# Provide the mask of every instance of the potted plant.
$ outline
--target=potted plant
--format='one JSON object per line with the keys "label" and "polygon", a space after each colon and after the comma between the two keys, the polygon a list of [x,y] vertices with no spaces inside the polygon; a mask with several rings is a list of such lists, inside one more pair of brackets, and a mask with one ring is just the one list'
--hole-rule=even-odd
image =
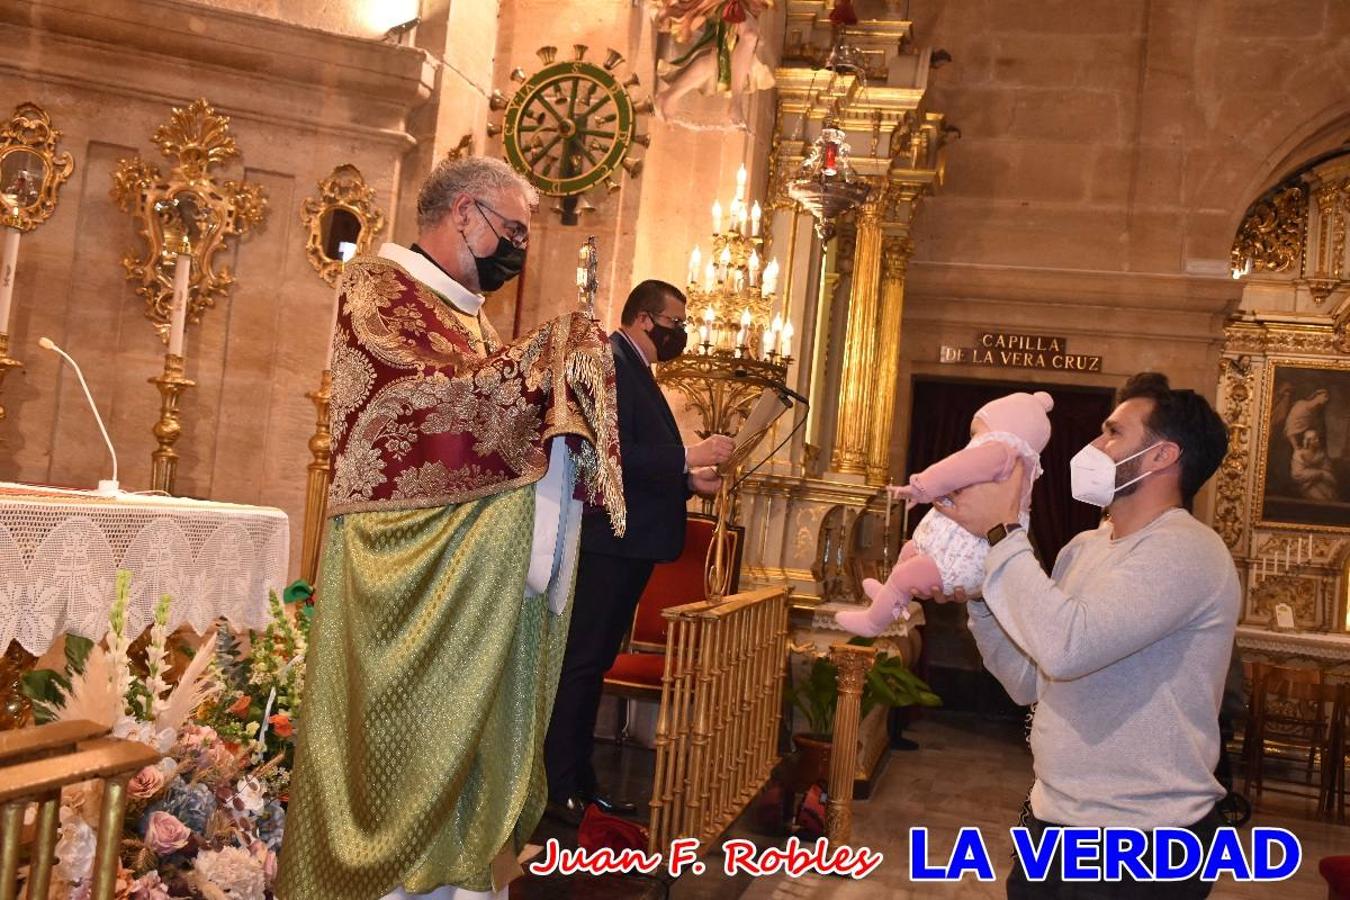
{"label": "potted plant", "polygon": [[[793,741],[798,753],[798,784],[806,785],[828,779],[833,728],[838,696],[836,667],[825,657],[818,657],[813,662],[804,679],[788,688],[787,694],[793,705],[806,719],[808,731],[793,734]],[[900,656],[880,652],[867,675],[861,695],[861,720],[878,706],[894,708],[916,705],[933,707],[941,705],[941,700],[924,681],[908,669]],[[850,643],[869,644],[866,639],[856,639]]]}

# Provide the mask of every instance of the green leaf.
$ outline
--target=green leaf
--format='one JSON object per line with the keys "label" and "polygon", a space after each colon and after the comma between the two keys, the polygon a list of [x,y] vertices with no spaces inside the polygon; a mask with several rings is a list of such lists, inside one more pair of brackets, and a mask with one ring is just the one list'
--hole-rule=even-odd
{"label": "green leaf", "polygon": [[50,669],[39,669],[21,675],[20,692],[31,701],[35,724],[46,724],[54,719],[70,688],[70,683],[62,674]]}
{"label": "green leaf", "polygon": [[306,601],[314,595],[314,588],[309,583],[302,579],[297,579],[285,588],[283,592],[283,600],[285,604],[290,604],[298,602]]}
{"label": "green leaf", "polygon": [[65,640],[65,656],[67,673],[72,675],[83,673],[89,655],[94,645],[93,641],[82,636],[67,634]]}

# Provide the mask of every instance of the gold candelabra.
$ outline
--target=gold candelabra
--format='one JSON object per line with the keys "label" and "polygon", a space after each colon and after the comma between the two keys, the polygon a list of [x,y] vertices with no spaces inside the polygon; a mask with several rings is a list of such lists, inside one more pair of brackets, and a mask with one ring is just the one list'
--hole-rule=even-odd
{"label": "gold candelabra", "polygon": [[[10,335],[0,332],[0,388],[2,388],[5,377],[11,370],[24,367],[20,361],[9,356]],[[7,414],[4,407],[0,404],[0,422],[5,419]]]}
{"label": "gold candelabra", "polygon": [[331,468],[332,440],[329,417],[332,388],[332,369],[324,369],[318,390],[305,394],[314,404],[316,415],[315,431],[307,443],[313,457],[307,468],[308,474],[302,552],[301,578],[313,585],[317,576],[319,552],[322,541],[322,527],[326,514],[327,491]]}
{"label": "gold candelabra", "polygon": [[195,382],[184,376],[184,357],[166,353],[163,374],[147,380],[158,388],[161,396],[160,416],[152,430],[159,447],[152,453],[151,489],[173,494],[178,457],[174,447],[182,432],[178,403],[180,394],[186,388],[195,386]]}
{"label": "gold candelabra", "polygon": [[657,381],[680,390],[702,419],[701,434],[729,433],[764,388],[784,385],[791,360],[793,327],[776,308],[779,267],[776,260],[762,261],[761,212],[758,202],[748,207],[745,201],[746,172],[743,166],[738,172],[736,191],[724,220],[721,202],[713,202],[711,250],[706,259],[697,245],[691,254],[687,281],[688,329],[696,338],[693,350],[657,367]]}

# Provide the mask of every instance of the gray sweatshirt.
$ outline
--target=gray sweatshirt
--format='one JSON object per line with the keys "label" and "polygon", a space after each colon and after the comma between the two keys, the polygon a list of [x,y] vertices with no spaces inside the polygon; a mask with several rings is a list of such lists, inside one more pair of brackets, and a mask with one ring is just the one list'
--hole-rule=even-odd
{"label": "gray sweatshirt", "polygon": [[1174,508],[1124,540],[1112,540],[1110,523],[1077,536],[1060,552],[1051,578],[1044,574],[1024,533],[1014,533],[994,547],[987,557],[984,600],[969,603],[969,623],[986,665],[1019,704],[1037,703],[1031,739],[1036,779],[1031,795],[1032,812],[1043,821],[1076,826],[1185,826],[1200,820],[1225,793],[1213,776],[1220,748],[1218,715],[1239,612],[1239,583],[1232,558],[1219,536],[1183,510]]}

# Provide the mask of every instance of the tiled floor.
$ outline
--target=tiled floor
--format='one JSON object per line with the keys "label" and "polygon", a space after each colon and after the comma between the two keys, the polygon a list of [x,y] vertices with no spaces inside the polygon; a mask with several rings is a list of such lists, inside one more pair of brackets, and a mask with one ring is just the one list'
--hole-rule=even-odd
{"label": "tiled floor", "polygon": [[[902,898],[937,897],[1004,898],[1011,848],[1008,830],[1031,782],[1030,755],[1022,741],[1020,723],[999,723],[953,715],[935,715],[917,724],[905,733],[920,742],[920,750],[893,758],[873,799],[854,806],[854,843],[883,851],[888,859],[867,879],[853,883],[836,878],[760,879],[751,885],[742,900],[850,900],[875,897]],[[1295,832],[1303,847],[1303,864],[1290,880],[1274,884],[1241,884],[1228,879],[1219,881],[1210,896],[1216,900],[1277,897],[1281,900],[1324,900],[1327,888],[1317,872],[1317,859],[1337,853],[1350,854],[1350,826],[1329,824],[1312,817],[1309,803],[1269,794],[1250,825],[1279,826]],[[997,882],[981,883],[970,878],[959,884],[916,884],[908,880],[908,828],[927,825],[933,861],[950,851],[960,826],[980,827],[999,876]]]}
{"label": "tiled floor", "polygon": [[[854,804],[854,846],[864,845],[887,856],[877,871],[861,881],[819,876],[728,879],[720,874],[721,858],[709,858],[709,871],[701,878],[683,877],[668,887],[647,879],[530,879],[512,885],[515,900],[549,900],[574,897],[589,900],[634,900],[667,896],[672,900],[852,900],[859,898],[1004,898],[1011,846],[1008,830],[1031,782],[1031,763],[1019,722],[939,712],[905,730],[921,747],[915,752],[894,754],[871,800]],[[1316,820],[1307,802],[1271,794],[1250,824],[1286,827],[1295,833],[1303,846],[1303,864],[1294,877],[1278,884],[1242,884],[1222,879],[1210,896],[1218,900],[1277,897],[1281,900],[1323,900],[1327,891],[1315,868],[1321,856],[1350,852],[1350,827]],[[995,882],[981,883],[970,878],[958,884],[913,883],[908,878],[908,828],[928,826],[931,862],[946,857],[961,826],[980,828],[999,877]],[[598,768],[624,796],[642,797],[649,788],[652,755],[647,751],[602,746],[597,753]],[[536,842],[555,835],[566,845],[574,845],[576,833],[545,825],[535,836]],[[761,847],[779,844],[779,838],[754,837]],[[742,827],[735,836],[749,836]]]}

